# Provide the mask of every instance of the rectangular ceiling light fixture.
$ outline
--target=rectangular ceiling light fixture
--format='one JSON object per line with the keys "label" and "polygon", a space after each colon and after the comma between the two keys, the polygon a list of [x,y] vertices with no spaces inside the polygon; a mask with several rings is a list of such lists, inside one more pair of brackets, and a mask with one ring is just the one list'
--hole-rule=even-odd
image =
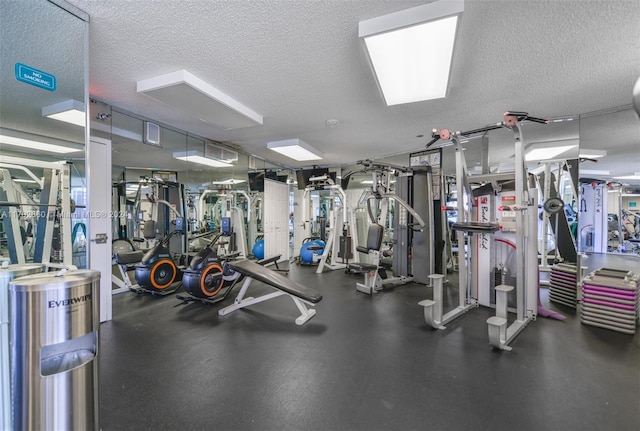
{"label": "rectangular ceiling light fixture", "polygon": [[42,108],[42,116],[76,125],[78,126],[85,127],[86,123],[86,119],[85,108],[83,103],[73,99],[69,99],[62,102],[47,106]]}
{"label": "rectangular ceiling light fixture", "polygon": [[174,72],[143,80],[137,82],[137,92],[143,94],[173,107],[203,121],[225,130],[230,130],[261,125],[263,124],[263,117],[259,114],[244,105],[206,82],[185,70]]}
{"label": "rectangular ceiling light fixture", "polygon": [[240,184],[246,182],[246,180],[242,179],[234,179],[232,178],[230,179],[218,181],[212,181],[211,184],[216,185],[231,185]]}
{"label": "rectangular ceiling light fixture", "polygon": [[610,175],[610,171],[608,170],[596,170],[580,169],[580,175],[591,175],[602,176],[606,176]]}
{"label": "rectangular ceiling light fixture", "polygon": [[604,150],[593,150],[580,148],[579,153],[579,158],[594,159],[600,158],[606,156],[608,151]]}
{"label": "rectangular ceiling light fixture", "polygon": [[183,152],[173,152],[173,158],[189,162],[195,163],[212,167],[232,167],[232,164],[220,161],[205,157],[203,153],[199,151],[195,150]]}
{"label": "rectangular ceiling light fixture", "polygon": [[[530,150],[526,152],[525,157],[525,161],[540,161],[551,160],[556,158],[566,152],[577,147],[577,145],[567,145],[563,146],[558,146],[542,148],[535,148]],[[574,158],[575,156],[571,157]]]}
{"label": "rectangular ceiling light fixture", "polygon": [[359,35],[364,41],[377,82],[387,106],[441,98],[446,97],[452,59],[457,25],[464,8],[464,0],[442,0],[359,22]]}
{"label": "rectangular ceiling light fixture", "polygon": [[299,139],[288,139],[290,140],[276,141],[267,143],[267,148],[277,152],[285,156],[298,161],[305,161],[318,160],[322,159],[322,153]]}
{"label": "rectangular ceiling light fixture", "polygon": [[84,147],[78,145],[77,147],[70,143],[63,145],[42,142],[33,140],[33,139],[5,134],[4,130],[0,130],[0,148],[4,147],[4,145],[16,147],[32,151],[34,150],[58,154],[64,154],[84,151]]}
{"label": "rectangular ceiling light fixture", "polygon": [[618,176],[614,177],[615,179],[628,180],[640,180],[640,172],[635,172],[634,175]]}

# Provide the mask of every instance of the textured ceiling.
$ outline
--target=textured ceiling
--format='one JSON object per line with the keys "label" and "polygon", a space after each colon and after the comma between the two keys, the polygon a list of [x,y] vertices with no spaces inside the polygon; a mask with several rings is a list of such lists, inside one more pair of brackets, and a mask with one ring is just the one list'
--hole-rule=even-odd
{"label": "textured ceiling", "polygon": [[[300,138],[325,154],[324,165],[336,165],[423,149],[432,128],[467,130],[500,121],[504,109],[523,110],[540,117],[566,117],[630,104],[632,87],[640,75],[640,2],[635,0],[547,1],[466,1],[454,54],[448,98],[386,108],[377,87],[357,32],[359,21],[426,3],[422,1],[337,0],[201,1],[104,1],[74,0],[68,1],[90,15],[90,96],[107,104],[205,138],[228,143],[247,152],[294,168],[303,166],[266,149],[267,141]],[[184,68],[264,116],[264,126],[224,131],[135,92],[137,81]],[[585,128],[616,139],[606,143],[608,149],[618,145],[629,163],[613,167],[623,175],[640,170],[640,121],[632,112],[620,121],[601,121],[599,126]],[[142,151],[148,165],[177,169],[168,153],[149,152],[147,146],[124,147],[113,159],[130,160]],[[509,135],[497,134],[490,136],[490,163],[499,165],[513,155]],[[545,126],[527,125],[526,136],[535,141],[566,138],[566,130],[542,131]],[[581,141],[590,143],[591,148],[605,145],[599,138],[580,135]],[[326,119],[340,119],[339,128],[326,127]],[[606,132],[609,123],[615,123],[615,130]],[[597,169],[607,166],[604,160]]]}

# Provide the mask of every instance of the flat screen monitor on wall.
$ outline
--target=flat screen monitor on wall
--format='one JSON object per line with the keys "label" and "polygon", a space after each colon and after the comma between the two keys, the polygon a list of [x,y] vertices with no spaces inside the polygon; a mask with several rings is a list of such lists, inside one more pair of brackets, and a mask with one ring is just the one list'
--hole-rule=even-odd
{"label": "flat screen monitor on wall", "polygon": [[288,177],[288,175],[278,175],[277,171],[267,171],[266,174],[266,179],[270,179],[276,181],[287,183]]}
{"label": "flat screen monitor on wall", "polygon": [[264,192],[264,183],[265,179],[268,179],[281,182],[287,183],[288,175],[278,175],[276,171],[259,171],[257,172],[248,172],[249,186],[250,191]]}
{"label": "flat screen monitor on wall", "polygon": [[264,170],[259,172],[248,172],[248,176],[249,188],[250,191],[263,192],[264,190],[264,184],[265,174]]}
{"label": "flat screen monitor on wall", "polygon": [[336,172],[329,172],[329,168],[316,168],[314,169],[304,169],[296,171],[297,182],[298,184],[298,189],[303,190],[310,185],[309,179],[312,177],[316,177],[326,175],[332,179],[335,184],[336,182]]}

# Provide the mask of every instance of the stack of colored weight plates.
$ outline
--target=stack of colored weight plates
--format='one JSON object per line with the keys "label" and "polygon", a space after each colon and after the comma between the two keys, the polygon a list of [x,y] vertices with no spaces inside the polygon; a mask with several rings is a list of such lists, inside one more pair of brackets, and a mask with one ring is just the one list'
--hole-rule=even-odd
{"label": "stack of colored weight plates", "polygon": [[549,291],[549,300],[569,307],[576,308],[577,300],[577,268],[575,264],[567,263],[557,263],[551,269]]}
{"label": "stack of colored weight plates", "polygon": [[603,268],[585,277],[581,285],[581,305],[579,309],[582,323],[589,325],[596,326],[619,332],[631,334],[635,333],[640,311],[640,276],[629,271],[623,271]]}

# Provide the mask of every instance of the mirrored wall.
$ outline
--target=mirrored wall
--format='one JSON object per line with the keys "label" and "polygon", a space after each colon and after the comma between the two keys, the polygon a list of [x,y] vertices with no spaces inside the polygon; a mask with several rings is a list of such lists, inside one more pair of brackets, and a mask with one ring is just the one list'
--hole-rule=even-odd
{"label": "mirrored wall", "polygon": [[580,122],[581,147],[584,158],[580,162],[580,194],[579,211],[580,222],[579,237],[582,252],[611,253],[628,256],[640,257],[640,121],[635,111],[628,105],[581,115]]}
{"label": "mirrored wall", "polygon": [[2,230],[0,234],[0,249],[3,259],[9,259],[11,263],[42,262],[86,267],[86,233],[85,128],[86,120],[85,109],[87,89],[87,45],[88,17],[74,8],[65,9],[61,6],[47,1],[31,2],[0,2],[2,52],[0,64],[3,78],[0,82],[0,168],[1,177],[0,198],[2,212]]}
{"label": "mirrored wall", "polygon": [[[254,256],[264,236],[265,182],[274,181],[285,185],[288,192],[291,180],[296,176],[288,169],[251,156],[229,144],[215,142],[125,111],[96,100],[91,100],[90,124],[92,136],[110,140],[112,144],[112,191],[114,256],[138,250],[147,250],[167,238],[169,249],[173,256],[181,256],[186,265],[192,255],[212,245],[220,255]],[[114,270],[117,288],[126,288],[124,275]],[[280,215],[288,224],[290,207],[289,202]],[[173,235],[178,229],[185,235]],[[224,231],[224,240],[216,239]]]}

